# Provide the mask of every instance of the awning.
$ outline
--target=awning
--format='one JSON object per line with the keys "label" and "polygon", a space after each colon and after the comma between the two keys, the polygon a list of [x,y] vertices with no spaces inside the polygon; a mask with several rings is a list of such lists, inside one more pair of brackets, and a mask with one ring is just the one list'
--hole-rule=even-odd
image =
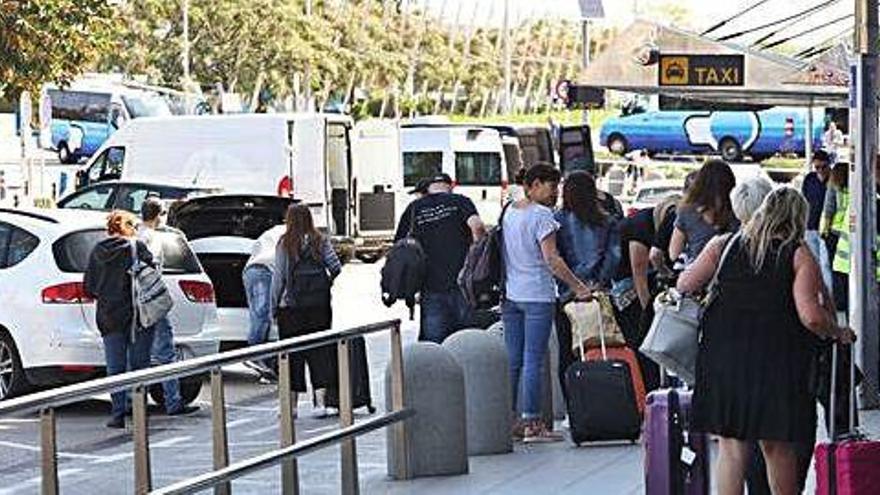
{"label": "awning", "polygon": [[[579,77],[579,84],[614,90],[653,94],[662,94],[705,101],[709,100],[759,105],[847,107],[848,87],[836,84],[814,84],[822,81],[810,79],[811,83],[801,84],[808,77],[810,64],[793,58],[752,50],[732,44],[715,41],[696,34],[642,20],[638,20],[622,31]],[[712,55],[719,54],[741,54],[745,56],[745,86],[738,87],[659,86],[659,67],[654,55],[662,53]]]}

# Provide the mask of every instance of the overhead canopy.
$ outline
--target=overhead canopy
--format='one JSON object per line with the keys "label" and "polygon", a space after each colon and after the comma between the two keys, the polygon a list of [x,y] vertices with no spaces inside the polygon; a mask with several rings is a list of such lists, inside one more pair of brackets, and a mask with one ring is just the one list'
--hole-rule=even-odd
{"label": "overhead canopy", "polygon": [[[719,42],[688,32],[642,20],[638,20],[622,31],[594,61],[580,75],[579,84],[629,92],[670,95],[698,100],[764,105],[847,107],[848,89],[845,85],[822,83],[821,79],[812,78],[806,85],[811,64],[792,58],[751,50],[731,44]],[[656,55],[663,54],[713,55],[743,55],[745,68],[744,85],[736,87],[659,86],[659,66]],[[825,54],[829,57],[840,53],[835,50]]]}

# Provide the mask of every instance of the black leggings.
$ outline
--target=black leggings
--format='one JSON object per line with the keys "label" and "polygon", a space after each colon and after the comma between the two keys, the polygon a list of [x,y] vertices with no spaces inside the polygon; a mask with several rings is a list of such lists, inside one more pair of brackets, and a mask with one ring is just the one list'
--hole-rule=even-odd
{"label": "black leggings", "polygon": [[[313,390],[329,388],[336,388],[338,381],[337,348],[335,344],[329,344],[317,348],[291,353],[291,378],[292,390],[296,392],[306,392],[305,365],[308,364],[310,377]],[[280,339],[286,339],[330,329],[332,324],[332,311],[329,303],[326,305],[299,309],[281,308],[278,317],[279,335]]]}

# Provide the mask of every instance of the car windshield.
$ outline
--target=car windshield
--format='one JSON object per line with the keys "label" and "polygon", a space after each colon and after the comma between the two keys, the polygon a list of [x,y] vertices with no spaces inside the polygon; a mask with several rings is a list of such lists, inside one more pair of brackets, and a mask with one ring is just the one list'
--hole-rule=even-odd
{"label": "car windshield", "polygon": [[[57,264],[60,270],[67,273],[81,273],[85,272],[92,251],[97,244],[108,237],[104,229],[94,229],[74,232],[63,237],[53,244],[53,253]],[[196,257],[190,248],[185,238],[179,233],[172,230],[166,230],[158,233],[162,242],[163,255],[164,259],[163,274],[184,274],[201,273],[201,268]]]}
{"label": "car windshield", "polygon": [[157,95],[143,94],[141,95],[123,95],[122,99],[129,114],[133,118],[146,117],[169,116],[171,115],[170,107],[165,99]]}

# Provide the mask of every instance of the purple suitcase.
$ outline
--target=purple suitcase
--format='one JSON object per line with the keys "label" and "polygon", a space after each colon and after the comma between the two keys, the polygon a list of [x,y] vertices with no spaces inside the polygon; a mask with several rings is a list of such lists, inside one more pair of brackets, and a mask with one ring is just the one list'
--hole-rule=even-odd
{"label": "purple suitcase", "polygon": [[[692,392],[681,389],[670,388],[657,390],[648,394],[644,427],[645,459],[645,493],[649,495],[709,495],[709,468],[707,435],[688,432],[688,427]],[[691,460],[690,465],[682,459]]]}

